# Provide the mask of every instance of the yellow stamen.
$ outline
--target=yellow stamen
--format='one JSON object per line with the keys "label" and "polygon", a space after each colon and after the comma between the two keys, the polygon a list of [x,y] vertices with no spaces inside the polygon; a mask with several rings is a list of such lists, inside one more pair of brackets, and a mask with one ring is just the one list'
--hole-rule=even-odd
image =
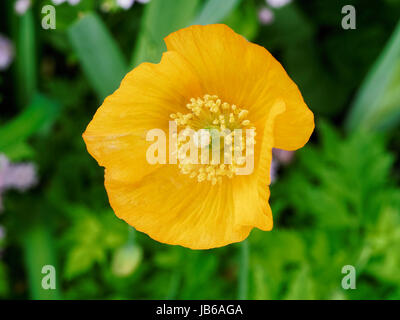
{"label": "yellow stamen", "polygon": [[[196,133],[194,137],[196,146],[209,153],[209,164],[201,164],[201,152],[198,152],[198,159],[191,159],[189,150],[182,148],[187,142],[186,136],[178,135],[178,152],[177,150],[180,173],[189,175],[190,178],[196,178],[198,182],[207,181],[214,185],[223,181],[222,177],[233,178],[240,166],[244,165],[246,159],[243,155],[237,159],[232,156],[234,151],[246,152],[246,148],[255,144],[255,130],[249,140],[246,140],[246,132],[243,130],[242,135],[242,140],[239,146],[234,145],[233,141],[235,138],[234,129],[255,129],[251,124],[250,120],[244,119],[250,112],[235,105],[224,102],[216,95],[211,95],[207,94],[202,97],[192,98],[186,106],[190,113],[184,114],[179,112],[170,115],[170,118],[174,120],[181,131],[191,129],[198,133],[201,128],[205,130],[209,137],[206,142],[205,136]],[[212,130],[216,130],[219,132],[220,144],[220,160],[216,161],[213,156],[212,148],[213,140],[218,138],[212,136]],[[226,158],[232,161],[228,164],[223,163]]]}

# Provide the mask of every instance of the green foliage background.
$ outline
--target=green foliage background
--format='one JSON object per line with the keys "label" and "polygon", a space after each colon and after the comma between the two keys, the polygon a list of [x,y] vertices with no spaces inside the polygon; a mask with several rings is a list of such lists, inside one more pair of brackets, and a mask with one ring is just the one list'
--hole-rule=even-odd
{"label": "green foliage background", "polygon": [[[84,0],[77,6],[57,5],[57,30],[41,29],[41,7],[51,1],[33,0],[33,7],[22,16],[16,16],[12,0],[0,3],[2,33],[11,38],[16,47],[16,58],[10,69],[0,73],[0,151],[14,161],[34,161],[39,168],[40,184],[25,194],[9,192],[4,197],[5,212],[0,215],[0,222],[7,230],[6,238],[0,241],[0,298],[13,299],[368,299],[400,299],[400,196],[399,173],[400,145],[400,23],[400,0],[350,1],[295,0],[281,9],[273,9],[275,18],[271,25],[261,25],[256,14],[266,3],[262,0],[153,0],[147,5],[136,4],[127,12],[114,7],[109,13],[98,9],[104,1]],[[279,179],[270,189],[275,228],[270,232],[253,231],[246,242],[206,251],[197,251],[161,244],[134,230],[115,216],[109,206],[103,183],[103,171],[86,151],[81,135],[102,100],[116,89],[125,73],[143,61],[158,62],[165,47],[162,38],[171,32],[191,24],[225,23],[248,39],[265,47],[279,60],[300,88],[307,103],[316,115],[316,130],[309,144],[296,153],[294,161],[279,171]],[[353,4],[357,11],[357,30],[341,29],[341,7]],[[48,264],[55,265],[57,272],[57,290],[43,290],[41,268]],[[357,272],[357,290],[344,290],[341,286],[343,265],[355,265]]]}

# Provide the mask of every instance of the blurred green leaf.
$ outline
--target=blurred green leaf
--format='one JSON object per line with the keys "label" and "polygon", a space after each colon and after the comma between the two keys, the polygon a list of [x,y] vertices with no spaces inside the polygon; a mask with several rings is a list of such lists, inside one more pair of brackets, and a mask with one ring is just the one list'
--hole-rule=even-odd
{"label": "blurred green leaf", "polygon": [[[274,299],[281,297],[281,293],[290,278],[292,268],[301,268],[307,260],[306,251],[306,245],[303,237],[300,232],[293,231],[282,228],[278,229],[266,234],[262,232],[253,232],[250,240],[252,251],[250,266],[253,274],[252,285],[255,289],[252,298]],[[264,284],[255,282],[260,280],[261,278]],[[253,271],[253,266],[257,267]]]}
{"label": "blurred green leaf", "polygon": [[253,294],[252,298],[256,300],[270,300],[272,297],[273,286],[271,283],[271,279],[268,275],[265,267],[259,262],[252,262],[251,268],[253,275],[253,281],[254,285]]}
{"label": "blurred green leaf", "polygon": [[240,3],[240,0],[208,0],[204,5],[201,11],[196,17],[192,23],[194,25],[204,25],[217,23],[222,21],[226,17],[227,17],[232,10]]}
{"label": "blurred green leaf", "polygon": [[[221,262],[219,260],[217,255],[215,254],[210,255],[208,251],[191,251],[187,249],[181,250],[182,254],[181,265],[184,264],[184,269],[180,265],[179,267],[182,271],[182,287],[178,292],[177,299],[199,299],[203,296],[202,289],[203,285],[210,279],[216,279],[218,274],[218,266]],[[220,289],[221,283],[214,280],[213,285],[213,291],[209,293],[208,298],[213,300],[217,296]]]}
{"label": "blurred green leaf", "polygon": [[127,71],[127,65],[124,57],[107,28],[99,17],[94,13],[90,13],[80,19],[68,29],[68,35],[71,43],[86,75],[97,95],[102,100],[107,96],[117,89],[122,79],[125,75]]}
{"label": "blurred green leaf", "polygon": [[290,282],[290,284],[284,299],[291,300],[310,300],[314,298],[313,283],[311,278],[309,269],[307,266],[303,266],[300,270],[298,270],[293,278]]}
{"label": "blurred green leaf", "polygon": [[90,209],[83,206],[73,207],[67,209],[70,215],[73,220],[73,224],[63,236],[63,241],[69,245],[69,249],[66,256],[65,275],[66,279],[72,279],[90,270],[97,264],[101,264],[106,261],[108,250],[120,247],[126,242],[128,234],[126,227],[123,222],[116,219],[112,212],[108,211],[94,214]]}
{"label": "blurred green leaf", "polygon": [[153,0],[148,4],[147,4],[142,18],[141,29],[135,48],[132,60],[133,66],[136,66],[145,61],[154,63],[159,62],[162,54],[166,49],[163,39],[171,33],[189,25],[193,18],[199,1],[197,0],[177,0],[173,1],[157,0]]}
{"label": "blurred green leaf", "polygon": [[25,142],[22,142],[10,145],[9,145],[2,150],[0,150],[2,153],[6,154],[8,158],[12,161],[19,161],[21,160],[33,158],[33,157],[35,153],[34,149],[27,143]]}
{"label": "blurred green leaf", "polygon": [[[370,227],[367,234],[367,244],[369,245],[371,262],[367,266],[367,273],[385,281],[390,282],[398,286],[400,285],[400,275],[398,271],[400,264],[400,211],[399,207],[390,207],[383,208],[379,215],[377,224]],[[397,195],[400,200],[400,190]]]}
{"label": "blurred green leaf", "polygon": [[[70,5],[67,1],[58,5],[56,8],[56,30],[52,30],[52,34],[55,31],[60,32],[64,32],[71,24],[75,19],[84,13],[88,13],[94,11],[96,7],[98,0],[84,0],[74,5]],[[52,1],[48,0],[48,4],[53,5]]]}
{"label": "blurred green leaf", "polygon": [[240,268],[238,280],[238,298],[239,300],[243,300],[248,299],[248,292],[249,270],[249,244],[247,239],[240,243],[239,267]]}
{"label": "blurred green leaf", "polygon": [[73,247],[68,254],[65,267],[65,276],[67,279],[71,279],[86,272],[91,269],[94,264],[103,262],[105,258],[104,252],[102,251],[100,247],[94,246],[95,247],[89,246],[88,247],[82,246],[77,247]]}
{"label": "blurred green leaf", "polygon": [[28,139],[31,135],[36,133],[49,127],[54,121],[59,112],[60,106],[58,103],[42,95],[36,94],[33,99],[30,105],[15,118],[0,127],[0,151],[1,151],[7,154],[23,153],[24,155],[29,148],[24,144],[26,139]]}
{"label": "blurred green leaf", "polygon": [[353,131],[358,129],[373,130],[386,130],[398,124],[400,120],[400,22],[399,22],[391,38],[382,53],[373,66],[359,90],[353,103],[346,124],[347,131]]}
{"label": "blurred green leaf", "polygon": [[236,32],[244,36],[247,40],[252,41],[256,37],[260,27],[257,14],[257,8],[253,1],[247,1],[245,2],[241,2],[240,5],[235,7],[223,22],[233,29]]}
{"label": "blurred green leaf", "polygon": [[9,276],[4,263],[0,261],[0,298],[6,297],[9,291]]}
{"label": "blurred green leaf", "polygon": [[[274,23],[270,25],[262,27],[260,33],[262,36],[260,44],[272,52],[278,52],[280,56],[279,60],[282,64],[287,72],[298,86],[306,102],[313,111],[321,115],[328,115],[337,114],[344,107],[348,95],[351,90],[348,86],[339,86],[336,79],[334,72],[327,72],[329,69],[325,62],[326,56],[321,52],[319,40],[317,37],[318,32],[315,25],[311,22],[311,17],[301,10],[299,2],[293,2],[281,8],[274,10]],[[335,99],[327,99],[327,95],[334,92]]]}
{"label": "blurred green leaf", "polygon": [[299,167],[291,173],[285,192],[290,198],[297,211],[297,218],[304,214],[321,228],[328,229],[356,230],[369,224],[376,222],[377,214],[382,197],[393,203],[393,192],[388,178],[394,161],[393,156],[384,150],[384,138],[375,135],[357,132],[346,139],[337,134],[331,126],[325,123],[321,123],[317,125],[321,132],[322,146],[318,148],[310,146],[297,153]]}
{"label": "blurred green leaf", "polygon": [[[300,299],[327,298],[353,299],[369,297],[365,290],[361,291],[357,285],[359,296],[352,292],[344,292],[340,285],[342,267],[347,264],[355,265],[358,278],[367,275],[382,284],[399,285],[398,269],[400,257],[397,253],[400,242],[398,230],[400,226],[400,190],[393,178],[394,157],[385,149],[386,139],[378,135],[364,132],[357,132],[345,137],[329,124],[320,121],[317,125],[319,145],[311,145],[296,152],[296,162],[292,164],[271,188],[271,202],[284,198],[287,203],[285,210],[275,221],[278,231],[273,237],[262,235],[264,244],[258,244],[262,239],[252,236],[252,263],[263,264],[265,269],[262,275],[259,270],[257,277],[265,279],[269,284],[268,291],[260,285],[254,285],[259,294],[272,298]],[[287,226],[294,226],[295,230],[288,234]],[[374,287],[363,282],[366,288]]]}

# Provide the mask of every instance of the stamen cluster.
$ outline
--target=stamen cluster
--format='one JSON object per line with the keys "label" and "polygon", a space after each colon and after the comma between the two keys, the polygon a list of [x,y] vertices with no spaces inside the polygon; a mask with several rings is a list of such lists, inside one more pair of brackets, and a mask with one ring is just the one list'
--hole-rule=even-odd
{"label": "stamen cluster", "polygon": [[[200,98],[192,98],[186,106],[191,112],[184,114],[179,112],[171,114],[170,116],[182,131],[177,140],[177,151],[180,173],[189,175],[190,178],[197,178],[198,182],[209,181],[214,185],[221,182],[224,176],[231,178],[236,174],[240,166],[244,166],[246,159],[245,154],[253,156],[250,151],[254,148],[246,149],[250,146],[254,146],[255,142],[255,128],[247,118],[248,111],[237,106],[226,102],[222,102],[217,95],[211,95],[207,94]],[[190,136],[190,132],[194,133],[193,139],[197,147],[203,150],[207,149],[211,160],[206,163],[201,159],[201,154],[194,162],[188,153],[186,138]],[[252,129],[250,137],[246,135],[245,129]],[[215,148],[216,143],[221,148]],[[234,132],[237,129],[243,130]],[[239,142],[234,141],[239,138]],[[240,132],[239,136],[236,132]]]}

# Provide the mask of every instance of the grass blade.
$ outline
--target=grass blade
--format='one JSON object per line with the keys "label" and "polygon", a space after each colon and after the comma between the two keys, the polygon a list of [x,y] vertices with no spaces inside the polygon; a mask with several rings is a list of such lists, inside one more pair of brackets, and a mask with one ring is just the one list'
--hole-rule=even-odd
{"label": "grass blade", "polygon": [[142,21],[141,29],[133,56],[132,61],[133,67],[145,61],[150,62],[158,62],[160,59],[162,54],[166,49],[163,39],[170,33],[182,28],[188,26],[193,19],[199,0],[175,0],[171,1],[159,0],[153,0],[146,6]]}
{"label": "grass blade", "polygon": [[124,57],[112,36],[100,18],[94,12],[86,15],[71,26],[68,30],[68,36],[82,66],[83,70],[99,98],[102,100],[107,96],[117,89],[122,79],[127,71],[127,65]]}
{"label": "grass blade", "polygon": [[346,127],[348,131],[353,131],[358,129],[375,130],[386,130],[396,125],[400,120],[400,26],[399,22],[391,38],[382,53],[373,66],[357,94],[346,122]]}
{"label": "grass blade", "polygon": [[192,24],[197,25],[203,25],[216,23],[221,22],[224,18],[228,16],[231,11],[240,3],[240,0],[208,0],[205,4],[200,12],[194,20]]}
{"label": "grass blade", "polygon": [[58,114],[60,108],[59,104],[37,93],[32,100],[31,104],[14,119],[0,127],[0,151],[4,151],[8,148],[23,142],[33,134],[51,125]]}

